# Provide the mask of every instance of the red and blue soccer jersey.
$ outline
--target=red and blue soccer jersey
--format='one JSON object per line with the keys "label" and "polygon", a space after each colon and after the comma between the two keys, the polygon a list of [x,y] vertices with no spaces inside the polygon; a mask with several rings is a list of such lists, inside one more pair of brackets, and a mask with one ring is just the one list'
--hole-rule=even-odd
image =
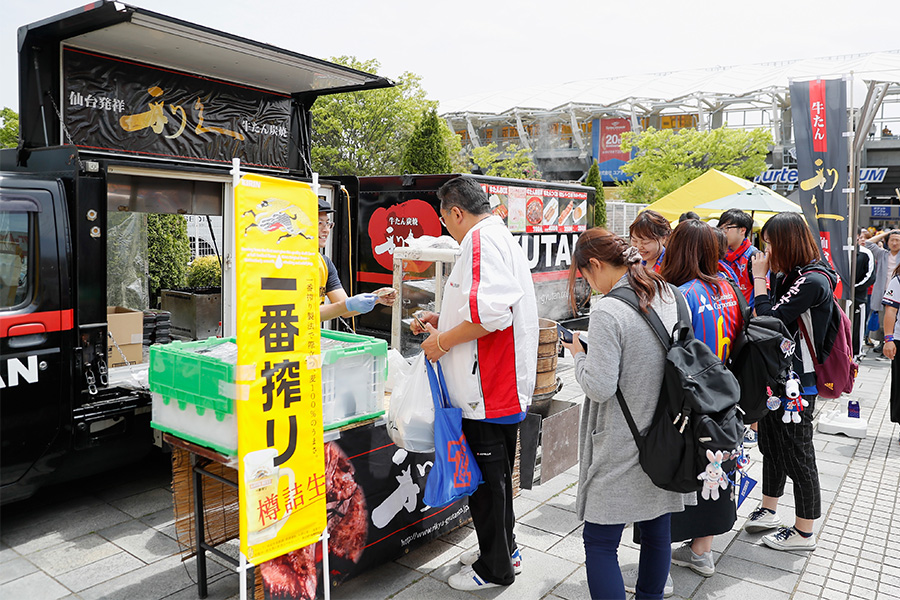
{"label": "red and blue soccer jersey", "polygon": [[753,283],[753,279],[750,260],[752,256],[760,251],[752,245],[748,239],[744,239],[741,245],[733,251],[728,252],[723,260],[730,266],[737,277],[736,281],[751,308],[754,307],[755,299]]}
{"label": "red and blue soccer jersey", "polygon": [[[656,261],[652,268],[654,272],[658,273],[660,272],[666,249],[662,247],[661,251]],[[642,260],[641,263],[645,266],[647,265],[647,261]]]}
{"label": "red and blue soccer jersey", "polygon": [[724,362],[729,356],[734,339],[742,327],[742,318],[738,301],[732,286],[723,281],[718,290],[698,278],[681,285],[679,289],[685,297],[691,313],[695,337],[705,343]]}

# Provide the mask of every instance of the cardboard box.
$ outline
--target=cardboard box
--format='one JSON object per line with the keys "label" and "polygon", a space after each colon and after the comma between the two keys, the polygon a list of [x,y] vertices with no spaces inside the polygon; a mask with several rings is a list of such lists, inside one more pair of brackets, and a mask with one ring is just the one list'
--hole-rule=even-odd
{"label": "cardboard box", "polygon": [[[143,344],[143,312],[121,307],[107,307],[107,314],[108,330],[120,347],[129,344]],[[108,346],[112,347],[112,340],[108,340]]]}
{"label": "cardboard box", "polygon": [[107,314],[108,330],[113,337],[107,339],[109,367],[121,366],[125,364],[121,353],[114,348],[113,338],[130,363],[142,363],[143,327],[143,312],[121,307],[107,307]]}
{"label": "cardboard box", "polygon": [[113,345],[108,348],[108,353],[109,367],[116,367],[125,366],[125,361],[122,356],[123,353],[130,364],[139,364],[143,362],[143,344],[131,344],[121,345],[120,343],[118,351]]}

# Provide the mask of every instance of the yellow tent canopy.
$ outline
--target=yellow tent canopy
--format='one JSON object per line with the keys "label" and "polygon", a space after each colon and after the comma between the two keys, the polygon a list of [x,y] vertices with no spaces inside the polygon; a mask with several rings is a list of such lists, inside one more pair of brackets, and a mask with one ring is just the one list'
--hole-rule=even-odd
{"label": "yellow tent canopy", "polygon": [[646,208],[660,213],[669,221],[677,220],[680,215],[687,211],[695,211],[701,218],[706,219],[721,214],[722,210],[707,210],[694,208],[697,206],[735,193],[753,186],[753,182],[715,170],[710,170],[651,204]]}
{"label": "yellow tent canopy", "polygon": [[[713,210],[696,208],[698,206],[753,187],[758,187],[775,195],[779,195],[764,186],[759,186],[745,179],[712,169],[707,172],[647,206],[644,210],[654,210],[662,215],[675,226],[680,215],[687,211],[696,212],[703,220],[707,220],[719,217],[724,210]],[[754,230],[767,221],[774,213],[758,211],[754,214]]]}

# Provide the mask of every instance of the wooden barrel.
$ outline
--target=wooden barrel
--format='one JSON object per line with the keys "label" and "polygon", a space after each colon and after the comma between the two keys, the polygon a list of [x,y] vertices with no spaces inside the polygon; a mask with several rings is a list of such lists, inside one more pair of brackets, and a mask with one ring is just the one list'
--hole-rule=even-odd
{"label": "wooden barrel", "polygon": [[557,322],[547,319],[539,319],[539,341],[537,365],[537,372],[535,386],[535,393],[542,389],[544,394],[556,385],[556,373],[558,350],[558,341]]}
{"label": "wooden barrel", "polygon": [[[544,358],[555,357],[558,352],[558,335],[556,322],[551,320],[543,318],[539,320],[539,337],[538,358]],[[553,367],[555,371],[555,362]]]}

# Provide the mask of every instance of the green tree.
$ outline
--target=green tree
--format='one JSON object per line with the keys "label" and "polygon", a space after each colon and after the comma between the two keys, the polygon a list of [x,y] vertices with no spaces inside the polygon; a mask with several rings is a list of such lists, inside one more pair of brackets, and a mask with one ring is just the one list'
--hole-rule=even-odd
{"label": "green tree", "polygon": [[594,213],[594,226],[602,227],[606,227],[606,206],[605,195],[597,161],[593,161],[585,181],[585,186],[593,187],[596,191]]}
{"label": "green tree", "polygon": [[438,117],[436,109],[433,107],[426,110],[417,124],[407,143],[403,153],[402,162],[402,173],[417,174],[438,174],[451,172],[451,165],[449,153],[445,137],[441,128],[447,128],[446,124]]}
{"label": "green tree", "polygon": [[467,173],[471,170],[469,166],[470,162],[469,158],[462,150],[462,143],[460,135],[456,134],[442,118],[441,120],[442,126],[442,136],[447,149],[451,164],[450,172],[455,173]]}
{"label": "green tree", "polygon": [[541,178],[541,174],[534,161],[530,150],[512,145],[500,150],[495,142],[485,146],[477,147],[472,150],[472,160],[481,170],[484,174],[490,176],[537,180]]}
{"label": "green tree", "polygon": [[13,148],[17,147],[18,143],[19,117],[17,113],[8,107],[4,107],[0,112],[0,148]]}
{"label": "green tree", "polygon": [[711,169],[716,169],[742,178],[751,179],[766,169],[765,157],[773,142],[770,131],[765,129],[741,130],[722,127],[708,131],[692,129],[674,130],[670,129],[658,130],[650,128],[643,132],[629,132],[622,136],[622,151],[630,151],[633,146],[637,148],[637,155],[622,167],[623,171],[634,176],[632,181],[623,184],[623,197],[630,202],[651,203]]}
{"label": "green tree", "polygon": [[221,265],[217,257],[211,255],[196,258],[187,269],[186,279],[187,287],[194,288],[221,287]]}
{"label": "green tree", "polygon": [[[420,115],[427,109],[436,108],[436,102],[428,101],[419,76],[406,72],[399,77],[395,87],[325,96],[318,98],[312,107],[312,161],[314,170],[327,175],[400,175],[403,150]],[[380,65],[376,59],[363,61],[349,55],[329,59],[339,64],[376,75]]]}
{"label": "green tree", "polygon": [[180,214],[149,214],[147,222],[148,238],[149,273],[151,299],[151,306],[155,306],[161,289],[174,289],[184,287],[186,279],[187,266],[191,256],[186,219]]}

